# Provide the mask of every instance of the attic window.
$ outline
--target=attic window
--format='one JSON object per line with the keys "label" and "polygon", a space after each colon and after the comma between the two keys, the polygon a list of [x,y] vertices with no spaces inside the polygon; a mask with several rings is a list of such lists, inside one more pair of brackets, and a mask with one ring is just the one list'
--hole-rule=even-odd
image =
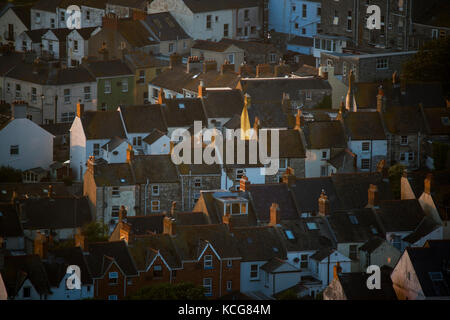
{"label": "attic window", "polygon": [[371,231],[374,235],[378,234],[378,230],[374,227],[372,225],[371,230]]}
{"label": "attic window", "polygon": [[306,223],[308,229],[311,230],[317,230],[318,228],[317,224],[314,222],[310,222]]}
{"label": "attic window", "polygon": [[440,272],[429,272],[430,279],[434,282],[435,281],[443,281],[443,274]]}
{"label": "attic window", "polygon": [[179,109],[185,109],[185,104],[183,103],[181,103],[178,105]]}
{"label": "attic window", "polygon": [[291,240],[295,239],[295,238],[291,230],[285,230],[285,231],[287,238]]}
{"label": "attic window", "polygon": [[355,225],[359,224],[358,223],[358,221],[356,217],[357,216],[351,215],[349,217],[351,223]]}
{"label": "attic window", "polygon": [[278,248],[274,247],[273,248],[274,253],[275,252],[279,252]]}
{"label": "attic window", "polygon": [[443,125],[448,126],[450,125],[449,117],[441,117],[441,121]]}

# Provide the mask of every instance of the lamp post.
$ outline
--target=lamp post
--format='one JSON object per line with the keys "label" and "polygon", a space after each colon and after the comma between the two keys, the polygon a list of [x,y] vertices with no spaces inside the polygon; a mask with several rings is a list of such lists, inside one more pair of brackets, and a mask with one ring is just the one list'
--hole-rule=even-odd
{"label": "lamp post", "polygon": [[44,101],[45,97],[44,94],[41,94],[41,123],[43,126],[44,122]]}

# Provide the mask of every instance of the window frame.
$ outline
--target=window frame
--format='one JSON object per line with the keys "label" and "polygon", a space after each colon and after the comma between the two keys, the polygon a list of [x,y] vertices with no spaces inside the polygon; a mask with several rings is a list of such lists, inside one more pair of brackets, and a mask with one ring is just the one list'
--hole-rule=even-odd
{"label": "window frame", "polygon": [[160,200],[151,200],[150,204],[151,208],[150,207],[152,213],[153,212],[160,212],[161,210],[160,204]]}
{"label": "window frame", "polygon": [[[260,274],[259,269],[260,269],[258,264],[251,264],[250,267],[250,273],[249,277],[250,281],[252,281],[259,280],[260,276]],[[253,267],[256,267],[256,270],[253,270]],[[257,274],[253,276],[252,274]]]}
{"label": "window frame", "polygon": [[204,255],[203,260],[203,266],[205,270],[213,269],[213,258],[211,254],[207,254],[209,255]]}

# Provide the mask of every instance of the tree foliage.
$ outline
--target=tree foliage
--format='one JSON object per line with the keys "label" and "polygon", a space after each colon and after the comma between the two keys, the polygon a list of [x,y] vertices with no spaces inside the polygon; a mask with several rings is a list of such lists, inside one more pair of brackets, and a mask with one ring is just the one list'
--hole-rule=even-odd
{"label": "tree foliage", "polygon": [[1,166],[0,169],[0,182],[2,183],[6,182],[11,183],[19,182],[18,183],[22,182],[22,174],[21,170],[15,169],[11,167],[7,166]]}
{"label": "tree foliage", "polygon": [[108,226],[99,222],[94,221],[90,223],[85,225],[82,230],[83,235],[85,236],[88,243],[95,242],[107,241],[108,239]]}
{"label": "tree foliage", "polygon": [[431,41],[427,43],[414,55],[412,59],[404,63],[403,68],[402,75],[406,80],[423,81],[433,81],[442,82],[447,95],[448,97],[450,90],[450,83],[448,75],[450,74],[450,37],[446,37],[440,39]]}
{"label": "tree foliage", "polygon": [[133,300],[205,300],[204,289],[203,287],[196,286],[191,283],[183,283],[175,284],[163,283],[144,287],[140,289],[137,293],[128,297],[128,299]]}
{"label": "tree foliage", "polygon": [[447,161],[447,157],[449,150],[449,146],[446,144],[438,142],[433,142],[432,147],[432,151],[434,162],[434,169],[437,170],[445,170],[446,168]]}
{"label": "tree foliage", "polygon": [[389,168],[388,172],[391,188],[392,191],[396,199],[400,199],[401,193],[401,178],[406,167],[404,165],[400,164],[395,164]]}

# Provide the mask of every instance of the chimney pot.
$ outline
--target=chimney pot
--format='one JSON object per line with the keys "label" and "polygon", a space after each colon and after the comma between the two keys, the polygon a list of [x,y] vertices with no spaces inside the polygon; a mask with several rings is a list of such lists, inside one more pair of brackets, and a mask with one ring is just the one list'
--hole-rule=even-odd
{"label": "chimney pot", "polygon": [[430,173],[428,173],[424,181],[424,193],[429,194],[431,194],[431,187],[433,175]]}
{"label": "chimney pot", "polygon": [[248,191],[248,188],[251,183],[248,181],[248,177],[244,175],[240,180],[240,190],[241,192],[245,192]]}
{"label": "chimney pot", "polygon": [[319,211],[319,215],[322,216],[326,216],[330,214],[330,206],[328,197],[324,189],[323,188],[320,196],[318,200]]}
{"label": "chimney pot", "polygon": [[278,225],[281,223],[281,215],[279,205],[276,203],[272,203],[271,207],[270,208],[270,224],[271,226]]}
{"label": "chimney pot", "polygon": [[378,207],[379,203],[379,195],[378,186],[373,184],[370,184],[368,191],[368,207]]}
{"label": "chimney pot", "polygon": [[174,218],[169,217],[165,216],[163,222],[163,234],[172,235],[172,236],[176,234],[176,222]]}
{"label": "chimney pot", "polygon": [[282,181],[290,187],[294,185],[295,185],[296,179],[296,177],[294,173],[294,169],[293,169],[290,167],[288,167],[285,172],[282,176]]}
{"label": "chimney pot", "polygon": [[134,159],[134,151],[132,146],[130,144],[127,149],[127,163],[130,164],[131,164]]}
{"label": "chimney pot", "polygon": [[338,275],[342,272],[342,269],[340,265],[340,262],[337,262],[335,266],[333,268],[334,279],[338,279]]}
{"label": "chimney pot", "polygon": [[84,113],[84,104],[81,103],[81,100],[79,100],[77,104],[77,117],[82,118],[82,117]]}
{"label": "chimney pot", "polygon": [[201,79],[198,87],[198,97],[205,97],[206,95],[206,88],[204,84],[204,81],[202,80]]}

